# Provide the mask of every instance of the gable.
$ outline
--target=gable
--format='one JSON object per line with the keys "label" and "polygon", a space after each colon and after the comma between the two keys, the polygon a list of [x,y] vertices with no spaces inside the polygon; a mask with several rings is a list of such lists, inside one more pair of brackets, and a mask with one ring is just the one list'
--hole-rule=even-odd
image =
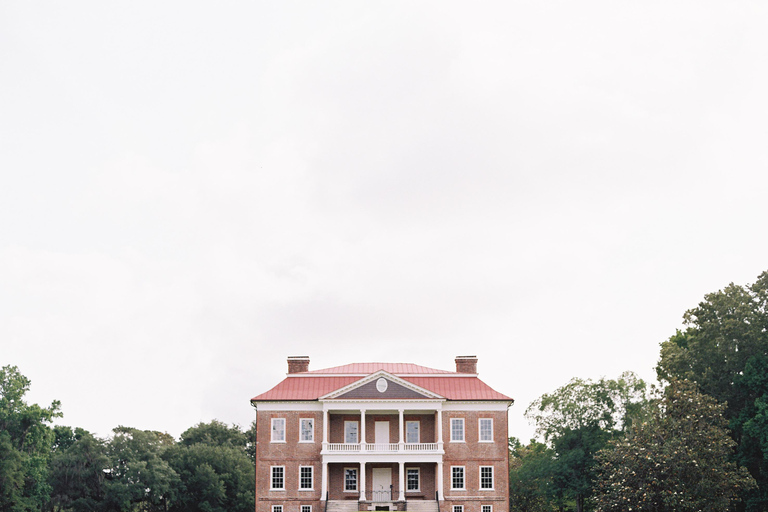
{"label": "gable", "polygon": [[380,399],[384,400],[397,399],[432,399],[433,397],[420,393],[415,390],[402,385],[390,379],[383,377],[378,378],[335,397],[337,399],[360,399],[371,400]]}

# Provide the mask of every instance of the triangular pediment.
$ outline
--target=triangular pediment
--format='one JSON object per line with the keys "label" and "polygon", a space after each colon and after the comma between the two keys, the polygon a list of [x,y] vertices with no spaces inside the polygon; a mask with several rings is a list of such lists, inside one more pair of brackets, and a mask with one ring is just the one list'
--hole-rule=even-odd
{"label": "triangular pediment", "polygon": [[385,371],[381,370],[319,398],[323,400],[331,399],[344,400],[442,400],[444,397],[409,382]]}

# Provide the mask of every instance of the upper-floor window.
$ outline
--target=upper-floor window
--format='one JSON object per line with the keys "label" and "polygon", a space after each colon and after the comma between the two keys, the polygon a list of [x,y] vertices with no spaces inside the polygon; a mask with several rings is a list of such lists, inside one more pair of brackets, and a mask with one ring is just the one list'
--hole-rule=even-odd
{"label": "upper-floor window", "polygon": [[314,420],[311,418],[300,418],[300,442],[314,442]]}
{"label": "upper-floor window", "polygon": [[451,489],[458,490],[465,490],[465,481],[464,466],[451,466]]}
{"label": "upper-floor window", "polygon": [[493,480],[493,466],[480,466],[480,489],[490,490],[494,489]]}
{"label": "upper-floor window", "polygon": [[453,512],[464,512],[464,506],[462,505],[454,505],[453,508]]}
{"label": "upper-floor window", "polygon": [[492,512],[492,505],[482,505],[481,508],[481,512]]}
{"label": "upper-floor window", "polygon": [[451,442],[464,442],[464,418],[451,418],[450,424],[451,438]]}
{"label": "upper-floor window", "polygon": [[270,490],[285,490],[285,470],[284,466],[271,466],[271,481]]}
{"label": "upper-floor window", "polygon": [[[301,505],[301,512],[312,512],[312,506],[310,505]],[[483,512],[485,512],[484,510]],[[489,510],[488,512],[490,512]]]}
{"label": "upper-floor window", "polygon": [[273,505],[272,508],[272,512],[283,512],[283,506],[281,505]]}
{"label": "upper-floor window", "polygon": [[344,442],[348,444],[353,444],[358,443],[358,421],[344,421]]}
{"label": "upper-floor window", "polygon": [[493,418],[479,418],[479,442],[493,442]]}
{"label": "upper-floor window", "polygon": [[286,432],[285,428],[286,422],[285,418],[272,418],[271,423],[271,442],[285,442],[286,438]]}
{"label": "upper-floor window", "polygon": [[406,421],[406,443],[420,443],[420,421]]}

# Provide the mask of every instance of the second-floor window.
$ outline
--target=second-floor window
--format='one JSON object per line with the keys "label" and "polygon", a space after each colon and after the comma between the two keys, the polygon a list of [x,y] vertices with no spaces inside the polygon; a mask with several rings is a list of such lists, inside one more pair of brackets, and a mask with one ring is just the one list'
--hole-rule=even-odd
{"label": "second-floor window", "polygon": [[420,436],[419,432],[420,428],[420,421],[406,421],[406,443],[420,443]]}
{"label": "second-floor window", "polygon": [[451,442],[464,442],[464,418],[451,418],[450,424],[451,426]]}
{"label": "second-floor window", "polygon": [[314,442],[314,432],[313,428],[314,424],[314,420],[311,418],[301,418],[300,421],[300,442]]}
{"label": "second-floor window", "polygon": [[348,444],[353,444],[358,443],[358,421],[344,421],[344,431],[345,433],[344,442]]}
{"label": "second-floor window", "polygon": [[271,423],[271,442],[285,442],[286,438],[286,432],[285,428],[286,422],[285,418],[272,418]]}
{"label": "second-floor window", "polygon": [[493,418],[479,418],[479,442],[493,442]]}

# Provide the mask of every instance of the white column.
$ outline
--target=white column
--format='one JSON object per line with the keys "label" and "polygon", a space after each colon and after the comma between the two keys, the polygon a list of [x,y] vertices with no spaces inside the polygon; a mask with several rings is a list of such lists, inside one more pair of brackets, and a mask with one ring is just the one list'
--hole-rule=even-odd
{"label": "white column", "polygon": [[359,501],[365,501],[366,484],[365,463],[361,461],[360,466],[359,474],[360,494]]}
{"label": "white column", "polygon": [[437,484],[436,488],[439,494],[439,499],[443,500],[445,499],[444,492],[443,464],[442,462],[437,462]]}
{"label": "white column", "polygon": [[438,450],[442,450],[443,446],[442,423],[442,413],[441,409],[437,409],[437,434]]}
{"label": "white column", "polygon": [[399,464],[399,494],[398,501],[405,501],[405,475],[404,462],[400,461]]}
{"label": "white column", "polygon": [[323,419],[323,434],[322,449],[325,450],[327,449],[328,440],[329,422],[329,411],[324,409],[323,414],[324,414]]}
{"label": "white column", "polygon": [[399,450],[401,453],[404,449],[404,410],[399,408]]}
{"label": "white column", "polygon": [[366,447],[365,443],[366,443],[365,415],[366,411],[365,409],[361,409],[360,412],[360,443],[360,447],[361,451],[365,451]]}
{"label": "white column", "polygon": [[327,461],[322,463],[321,484],[321,500],[326,500],[326,497],[328,489],[328,481],[327,483],[328,475],[328,465]]}

